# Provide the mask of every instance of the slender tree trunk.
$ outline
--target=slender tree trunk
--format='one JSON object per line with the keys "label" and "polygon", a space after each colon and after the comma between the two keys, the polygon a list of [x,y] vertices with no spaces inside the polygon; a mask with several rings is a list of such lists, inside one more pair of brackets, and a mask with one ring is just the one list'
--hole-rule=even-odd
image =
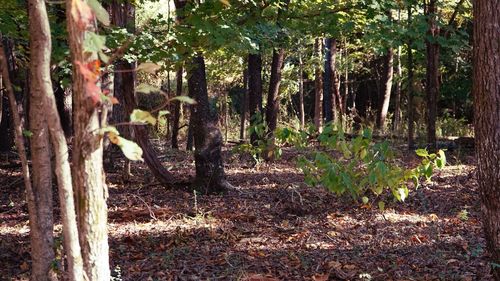
{"label": "slender tree trunk", "polygon": [[[414,67],[412,47],[413,43],[412,40],[409,40],[408,45],[408,67],[407,65],[408,71],[408,87],[407,91],[408,99],[408,109],[407,107],[408,115],[408,149],[411,150],[414,148],[414,106],[414,73],[413,75]],[[412,8],[409,3],[408,10],[408,26],[412,26]]]}
{"label": "slender tree trunk", "polygon": [[70,88],[64,89],[58,86],[55,90],[54,93],[56,101],[57,108],[60,118],[61,125],[64,131],[66,138],[70,138],[72,135],[72,93]]}
{"label": "slender tree trunk", "polygon": [[29,15],[30,47],[30,75],[31,89],[29,117],[30,130],[32,134],[30,143],[33,174],[32,181],[35,208],[30,213],[30,227],[32,262],[32,280],[49,280],[51,264],[55,256],[53,248],[53,228],[52,171],[48,128],[46,121],[46,109],[43,104],[44,92],[53,90],[50,81],[50,63],[51,49],[50,30],[44,1],[38,0],[30,0],[28,5]]}
{"label": "slender tree trunk", "polygon": [[[14,144],[14,140],[11,123],[12,118],[11,117],[11,111],[8,103],[2,103],[2,109],[0,109],[2,112],[2,117],[0,120],[0,132],[2,132],[0,135],[0,152],[6,152],[11,150]],[[4,53],[5,64],[7,68],[6,75],[10,75],[9,60],[7,59],[11,56],[7,52],[11,49],[6,46],[8,42],[7,38],[5,38],[0,34],[0,40],[4,49]],[[10,82],[10,77],[3,75],[3,80],[9,79]],[[5,98],[7,99],[7,95]],[[2,83],[6,84],[5,82]]]}
{"label": "slender tree trunk", "polygon": [[[30,114],[32,126],[38,126],[40,116],[44,116],[49,131],[55,157],[55,171],[57,179],[61,209],[61,219],[63,227],[64,246],[68,263],[68,275],[70,280],[83,280],[83,265],[77,227],[70,166],[68,158],[69,153],[65,135],[62,128],[50,77],[50,67],[51,43],[49,22],[44,1],[36,0],[30,0],[30,34],[32,34],[30,45],[31,49],[30,62],[31,80],[31,90],[32,96],[30,100],[32,104]],[[45,256],[45,262],[49,268],[55,255],[51,252],[51,256]],[[52,237],[52,221],[47,229]],[[50,195],[52,187],[48,186],[49,191],[42,191]],[[38,108],[43,108],[43,112],[34,112]],[[32,148],[36,141],[32,138]],[[44,280],[39,277],[34,280]],[[47,172],[46,177],[51,174]]]}
{"label": "slender tree trunk", "polygon": [[[433,42],[426,40],[426,48],[427,56],[426,61],[426,90],[427,112],[427,141],[432,148],[436,148],[436,128],[437,106],[439,91],[439,45],[437,41]],[[427,16],[428,28],[427,36],[430,36],[436,39],[440,32],[437,22],[437,0],[429,0],[426,13]]]}
{"label": "slender tree trunk", "polygon": [[347,102],[349,98],[349,68],[348,61],[349,55],[347,47],[347,42],[348,41],[344,40],[345,50],[345,73],[344,78],[345,76],[344,85],[344,93],[342,106],[342,110],[344,114],[348,114]]}
{"label": "slender tree trunk", "polygon": [[378,116],[376,124],[378,130],[384,129],[384,125],[387,115],[391,96],[393,75],[393,49],[389,48],[386,55],[384,57],[384,72],[382,75],[382,88],[383,92],[378,112]]}
{"label": "slender tree trunk", "polygon": [[[395,92],[394,99],[394,114],[393,125],[392,129],[394,134],[395,133],[399,135],[400,131],[401,123],[401,87],[402,79],[401,56],[401,46],[398,46],[397,50],[396,59],[397,59],[396,70],[397,79]],[[401,24],[401,9],[398,9],[398,24]]]}
{"label": "slender tree trunk", "polygon": [[[177,149],[179,148],[178,143],[178,136],[180,119],[181,103],[178,101],[174,101],[174,110],[173,114],[172,131],[172,137],[171,142],[172,148]],[[183,80],[183,68],[181,67],[177,70],[176,75],[176,96],[181,96],[182,94]]]}
{"label": "slender tree trunk", "polygon": [[302,57],[300,53],[299,56],[299,110],[300,128],[303,130],[305,127],[305,121],[304,102],[304,85],[303,66]]}
{"label": "slender tree trunk", "polygon": [[204,58],[200,54],[192,60],[192,65],[189,69],[188,84],[190,95],[195,98],[196,103],[193,107],[192,115],[193,127],[193,134],[195,141],[195,159],[196,171],[195,188],[200,190],[204,193],[217,193],[225,191],[229,185],[225,179],[224,170],[221,153],[222,141],[222,136],[217,126],[216,121],[211,118],[209,105]]}
{"label": "slender tree trunk", "polygon": [[73,63],[73,90],[74,112],[74,122],[73,171],[74,188],[76,194],[79,236],[85,272],[89,281],[110,280],[108,235],[107,230],[107,189],[103,167],[103,147],[102,136],[98,133],[102,123],[105,125],[106,120],[100,118],[99,109],[90,98],[91,94],[85,85],[86,81],[81,69],[75,64],[86,65],[97,59],[96,54],[83,51],[83,45],[85,32],[95,30],[94,26],[88,25],[84,30],[74,17],[72,11],[74,6],[73,2],[78,0],[66,0],[66,6],[68,35],[71,57]]}
{"label": "slender tree trunk", "polygon": [[246,138],[246,123],[248,112],[248,69],[245,69],[243,75],[243,86],[244,90],[243,95],[241,102],[240,125],[240,142],[244,142]]}
{"label": "slender tree trunk", "polygon": [[[248,60],[249,90],[249,102],[250,124],[252,126],[256,125],[257,119],[257,115],[262,115],[262,59],[261,54],[249,54]],[[251,133],[250,140],[251,144],[256,145],[258,137],[255,133]]]}
{"label": "slender tree trunk", "polygon": [[476,143],[476,155],[478,170],[478,176],[482,205],[484,230],[488,249],[491,256],[492,270],[495,280],[500,280],[500,161],[500,43],[500,0],[489,1],[478,0],[473,3],[474,27],[474,59],[473,83],[474,109],[474,123]]}
{"label": "slender tree trunk", "polygon": [[334,39],[328,37],[325,41],[325,60],[323,80],[323,115],[325,123],[329,122],[334,121],[334,115],[333,117],[335,105],[334,103],[335,101],[333,90],[333,82],[332,80],[334,68],[332,66],[332,51],[334,47]]}
{"label": "slender tree trunk", "polygon": [[[314,122],[316,129],[317,127],[318,132],[322,132],[322,115],[323,93],[323,82],[321,66],[317,65],[315,69],[315,91],[314,114]],[[322,57],[322,39],[316,37],[314,46],[315,50],[315,56],[319,61]]]}
{"label": "slender tree trunk", "polygon": [[281,81],[281,72],[283,64],[284,58],[284,49],[280,49],[278,50],[273,50],[273,53],[271,69],[271,74],[269,83],[269,87],[268,98],[266,108],[266,120],[270,134],[273,133],[277,126],[277,122],[279,111],[280,98],[279,97],[279,88]]}

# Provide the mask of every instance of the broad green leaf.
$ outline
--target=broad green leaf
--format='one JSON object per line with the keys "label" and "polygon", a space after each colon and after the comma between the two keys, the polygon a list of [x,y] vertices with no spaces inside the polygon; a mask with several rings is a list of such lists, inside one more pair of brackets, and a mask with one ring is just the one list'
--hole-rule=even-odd
{"label": "broad green leaf", "polygon": [[146,63],[141,63],[136,69],[136,71],[141,71],[152,74],[156,73],[156,72],[162,67],[154,63],[150,62],[144,62]]}
{"label": "broad green leaf", "polygon": [[444,167],[446,164],[446,156],[443,150],[439,150],[438,153],[439,157],[436,160],[436,166],[440,169],[444,168]]}
{"label": "broad green leaf", "polygon": [[100,129],[100,135],[104,135],[106,133],[114,133],[116,135],[120,135],[120,134],[116,127],[112,126],[107,126]]}
{"label": "broad green leaf", "polygon": [[110,18],[108,13],[104,7],[100,4],[98,0],[88,0],[87,2],[93,11],[98,21],[102,23],[103,25],[108,26],[110,25]]}
{"label": "broad green leaf", "polygon": [[145,161],[142,157],[143,152],[141,148],[134,142],[121,137],[117,136],[117,140],[118,140],[117,144],[121,149],[124,154],[129,160],[136,161]]}
{"label": "broad green leaf", "polygon": [[196,101],[193,99],[187,96],[176,96],[178,97],[171,98],[169,101],[177,100],[181,102],[187,103],[188,104],[196,104]]}
{"label": "broad green leaf", "polygon": [[385,207],[385,202],[383,201],[379,201],[378,204],[379,209],[382,211],[384,211]]}
{"label": "broad green leaf", "polygon": [[364,196],[363,198],[362,196],[362,200],[363,204],[367,204],[369,201],[368,197]]}
{"label": "broad green leaf", "polygon": [[22,132],[23,136],[30,138],[32,137],[33,133],[31,131],[27,130],[23,130]]}
{"label": "broad green leaf", "polygon": [[152,125],[155,125],[156,123],[156,118],[153,117],[148,111],[144,111],[139,109],[134,109],[132,113],[130,115],[130,121],[133,122],[148,123]]}
{"label": "broad green leaf", "polygon": [[106,47],[105,42],[106,44],[106,36],[97,34],[98,33],[92,32],[86,32],[84,41],[83,43],[84,51],[89,52],[100,52]]}
{"label": "broad green leaf", "polygon": [[417,155],[421,157],[425,157],[429,156],[428,151],[425,149],[418,149],[415,151]]}
{"label": "broad green leaf", "polygon": [[169,115],[170,113],[170,111],[166,110],[160,110],[158,113],[158,118],[162,117],[163,116]]}

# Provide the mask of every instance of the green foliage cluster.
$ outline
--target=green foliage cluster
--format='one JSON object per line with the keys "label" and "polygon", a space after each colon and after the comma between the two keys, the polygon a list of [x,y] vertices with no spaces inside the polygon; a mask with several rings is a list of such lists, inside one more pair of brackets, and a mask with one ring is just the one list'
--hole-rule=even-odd
{"label": "green foliage cluster", "polygon": [[320,147],[310,155],[299,156],[298,166],[304,173],[307,185],[320,185],[339,195],[348,194],[355,200],[361,197],[364,203],[368,202],[368,192],[380,197],[384,192],[389,191],[397,201],[403,201],[408,197],[410,183],[418,189],[420,177],[430,180],[435,168],[443,168],[446,162],[446,158],[444,153],[441,149],[437,154],[433,153],[429,154],[426,149],[420,149],[415,152],[422,158],[421,164],[415,168],[403,168],[394,159],[394,152],[387,141],[377,143],[373,141],[372,134],[369,129],[363,130],[362,134],[349,139],[342,130],[328,124],[318,138]]}

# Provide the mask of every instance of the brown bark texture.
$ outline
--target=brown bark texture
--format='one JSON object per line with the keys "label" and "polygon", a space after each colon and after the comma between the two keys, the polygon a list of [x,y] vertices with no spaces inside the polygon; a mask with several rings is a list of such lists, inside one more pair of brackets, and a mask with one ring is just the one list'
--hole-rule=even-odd
{"label": "brown bark texture", "polygon": [[[249,88],[248,93],[250,121],[250,126],[254,126],[256,123],[256,116],[263,113],[262,102],[263,92],[262,77],[262,59],[261,54],[249,54],[248,59],[248,67],[249,83],[248,81]],[[257,143],[258,137],[256,133],[252,133],[250,137],[250,142],[255,145]]]}
{"label": "brown bark texture", "polygon": [[[414,145],[414,117],[415,113],[414,104],[414,88],[413,90],[414,82],[414,67],[412,46],[413,44],[412,40],[409,40],[408,45],[408,56],[407,60],[408,76],[407,96],[408,100],[407,108],[408,114],[408,149],[413,151]],[[412,10],[411,5],[408,8],[408,25],[410,26],[412,23]]]}
{"label": "brown bark texture", "polygon": [[488,249],[491,255],[492,269],[495,280],[500,280],[500,54],[500,0],[476,0],[473,5],[473,13],[475,21],[474,28],[473,75],[474,119],[476,154],[480,192],[482,205],[484,230]]}
{"label": "brown bark texture", "polygon": [[72,14],[73,0],[66,0],[68,39],[73,67],[74,139],[72,161],[73,167],[73,182],[76,195],[76,204],[80,245],[82,249],[82,254],[85,273],[89,281],[110,280],[109,255],[109,250],[107,226],[107,189],[103,167],[103,144],[102,137],[99,133],[101,124],[105,125],[106,120],[100,116],[99,106],[94,104],[86,87],[84,75],[76,65],[77,61],[84,66],[98,58],[95,53],[84,52],[83,47],[85,32],[95,30],[94,26],[90,24],[84,28],[76,21]]}
{"label": "brown bark texture", "polygon": [[[314,111],[314,124],[318,131],[321,132],[322,120],[322,114],[323,92],[323,87],[322,70],[320,64],[318,64],[315,69],[315,88]],[[315,51],[315,55],[318,61],[322,58],[322,40],[316,37],[314,47]]]}
{"label": "brown bark texture", "polygon": [[243,75],[243,96],[241,101],[240,126],[240,140],[241,142],[245,141],[246,137],[246,122],[249,109],[248,92],[248,69],[245,69]]}
{"label": "brown bark texture", "polygon": [[426,40],[426,50],[427,54],[426,61],[426,91],[427,113],[427,141],[431,148],[436,148],[436,128],[437,106],[439,91],[439,56],[440,50],[439,45],[436,40],[440,32],[437,23],[437,0],[430,0],[428,4],[426,13],[427,17],[428,27],[427,36],[434,38],[433,42]]}
{"label": "brown bark texture", "polygon": [[196,178],[194,184],[194,188],[206,194],[224,192],[229,186],[225,178],[221,152],[222,142],[222,135],[214,119],[210,117],[205,65],[203,56],[198,55],[192,59],[192,64],[189,69],[188,73],[188,88],[191,96],[195,99],[196,103],[193,107],[192,116],[193,134],[195,146],[195,154],[194,152],[196,171]]}
{"label": "brown bark texture", "polygon": [[277,123],[279,111],[280,98],[279,97],[279,89],[281,81],[281,73],[285,55],[284,53],[284,49],[274,50],[273,52],[269,85],[269,90],[267,99],[266,112],[266,120],[268,127],[269,133],[272,134],[277,127]]}
{"label": "brown bark texture", "polygon": [[[179,148],[178,141],[178,135],[180,123],[181,105],[182,104],[178,101],[174,101],[174,106],[172,128],[171,144],[172,148],[177,149]],[[183,68],[181,67],[177,70],[176,75],[176,96],[181,96],[182,94],[183,80]]]}

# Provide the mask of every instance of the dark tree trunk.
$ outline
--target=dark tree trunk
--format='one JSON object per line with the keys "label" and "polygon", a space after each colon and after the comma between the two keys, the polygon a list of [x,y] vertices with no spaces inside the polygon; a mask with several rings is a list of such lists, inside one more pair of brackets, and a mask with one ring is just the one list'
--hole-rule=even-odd
{"label": "dark tree trunk", "polygon": [[[412,47],[413,43],[412,40],[409,40],[408,45],[408,78],[407,92],[408,98],[407,110],[408,112],[408,149],[411,150],[414,148],[414,115],[415,111],[414,106],[414,71],[414,67]],[[411,26],[412,24],[412,8],[410,4],[408,7],[408,25]]]}
{"label": "dark tree trunk", "polygon": [[[174,101],[173,121],[172,124],[172,135],[171,142],[172,148],[177,149],[179,148],[178,141],[178,137],[181,109],[181,103],[178,101]],[[177,70],[176,75],[176,96],[181,96],[182,94],[183,80],[183,67],[181,67]]]}
{"label": "dark tree trunk", "polygon": [[269,89],[267,102],[266,109],[266,120],[270,134],[273,133],[277,126],[277,122],[279,111],[279,106],[280,102],[279,97],[279,88],[281,81],[281,72],[283,64],[284,58],[284,49],[277,50],[273,50],[273,55],[272,59],[271,72],[269,84]]}
{"label": "dark tree trunk", "polygon": [[[14,136],[12,128],[11,122],[12,118],[8,102],[2,102],[2,117],[0,121],[0,152],[6,152],[11,150],[14,144]],[[0,33],[0,39],[4,47],[6,64],[8,68],[6,73],[9,73],[3,76],[12,74],[12,63],[11,59],[12,57],[10,45],[10,43],[8,39],[1,36]],[[6,101],[7,97],[4,97],[5,101]]]}
{"label": "dark tree trunk", "polygon": [[72,93],[70,88],[64,89],[61,87],[56,87],[54,93],[57,107],[60,118],[61,125],[64,131],[66,138],[71,137],[73,128],[72,121]]}
{"label": "dark tree trunk", "polygon": [[382,85],[382,89],[380,101],[379,105],[378,116],[376,124],[377,129],[383,129],[384,125],[387,115],[391,96],[393,75],[393,60],[394,56],[392,48],[389,48],[386,55],[384,57],[384,71],[382,75],[382,79],[381,83]]}
{"label": "dark tree trunk", "polygon": [[427,35],[434,38],[433,42],[426,40],[426,50],[427,54],[426,61],[426,90],[427,112],[427,141],[431,148],[436,148],[436,128],[437,106],[439,91],[439,45],[436,40],[440,32],[437,23],[437,0],[429,0],[426,12],[428,24],[428,30]]}
{"label": "dark tree trunk", "polygon": [[482,205],[484,230],[488,249],[491,256],[491,266],[493,274],[495,280],[500,280],[500,166],[500,58],[500,0],[489,1],[485,0],[477,0],[473,3],[474,27],[474,59],[473,86],[474,106],[474,121],[476,148],[476,155],[478,170],[478,176]]}
{"label": "dark tree trunk", "polygon": [[196,178],[194,184],[195,188],[206,194],[211,193],[217,193],[225,191],[229,185],[225,179],[224,169],[223,165],[221,152],[222,142],[222,136],[217,126],[216,121],[210,115],[204,58],[200,54],[192,59],[192,64],[189,70],[188,86],[190,94],[195,99],[196,103],[192,108],[192,113],[193,134],[195,141],[195,154]]}
{"label": "dark tree trunk", "polygon": [[303,130],[305,126],[305,122],[304,101],[304,77],[303,66],[302,57],[299,53],[299,103],[299,112],[300,128]]}
{"label": "dark tree trunk", "polygon": [[248,112],[248,102],[249,104],[248,97],[248,69],[245,69],[243,75],[243,96],[241,101],[240,126],[240,142],[244,142],[246,138],[246,123]]}
{"label": "dark tree trunk", "polygon": [[332,63],[332,52],[334,52],[335,44],[335,40],[331,38],[327,38],[325,41],[325,59],[323,81],[323,115],[325,123],[329,122],[334,121],[334,117],[335,99],[333,91],[334,87],[333,79],[334,75],[334,69]]}
{"label": "dark tree trunk", "polygon": [[[315,69],[315,90],[314,113],[314,122],[315,126],[319,132],[321,132],[322,122],[322,115],[323,93],[323,82],[321,66],[319,64]],[[322,41],[320,38],[316,38],[314,47],[315,49],[315,53],[316,59],[320,60],[322,57]]]}
{"label": "dark tree trunk", "polygon": [[[262,114],[262,75],[262,59],[261,54],[249,54],[248,60],[249,90],[249,104],[250,122],[250,126],[254,126],[256,123],[256,116]],[[255,146],[259,137],[255,133],[252,133],[250,137],[250,142]]]}

